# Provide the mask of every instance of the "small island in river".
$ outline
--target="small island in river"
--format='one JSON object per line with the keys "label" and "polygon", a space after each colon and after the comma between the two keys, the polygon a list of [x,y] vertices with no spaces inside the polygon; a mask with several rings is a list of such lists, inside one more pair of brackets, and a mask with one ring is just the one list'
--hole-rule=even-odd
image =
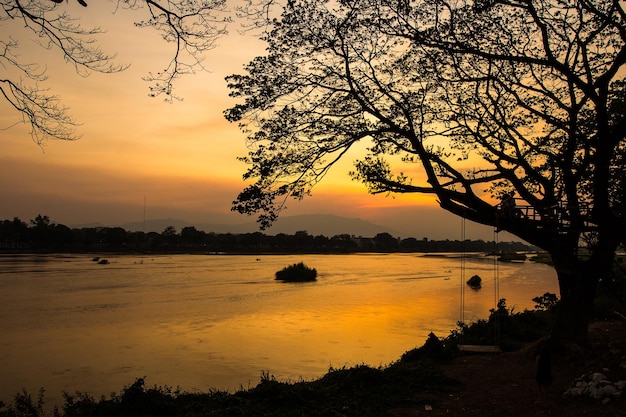
{"label": "small island in river", "polygon": [[286,282],[305,282],[316,281],[317,273],[316,269],[307,267],[303,262],[300,262],[286,267],[279,271],[275,272],[275,280]]}

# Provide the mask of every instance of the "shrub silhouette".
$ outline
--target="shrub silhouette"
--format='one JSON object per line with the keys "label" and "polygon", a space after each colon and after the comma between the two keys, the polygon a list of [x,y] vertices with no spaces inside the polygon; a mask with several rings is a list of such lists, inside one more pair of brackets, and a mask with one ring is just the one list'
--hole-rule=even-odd
{"label": "shrub silhouette", "polygon": [[315,281],[317,276],[317,272],[315,268],[310,268],[301,262],[286,267],[279,271],[275,272],[275,280],[287,282],[300,282]]}

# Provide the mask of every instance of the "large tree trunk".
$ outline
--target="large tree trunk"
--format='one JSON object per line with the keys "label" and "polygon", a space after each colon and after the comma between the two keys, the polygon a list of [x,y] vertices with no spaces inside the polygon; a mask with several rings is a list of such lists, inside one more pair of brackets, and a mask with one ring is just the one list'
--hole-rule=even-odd
{"label": "large tree trunk", "polygon": [[552,254],[553,261],[558,278],[561,300],[557,321],[553,330],[553,335],[559,342],[573,342],[581,346],[587,346],[588,342],[587,337],[588,326],[593,314],[593,303],[598,279],[595,274],[588,274],[585,263],[578,260],[576,255],[566,255],[562,253]]}
{"label": "large tree trunk", "polygon": [[563,342],[573,342],[581,346],[587,346],[587,331],[594,312],[594,300],[598,283],[601,278],[608,275],[613,258],[613,252],[608,248],[595,248],[592,254],[587,256],[583,260],[578,254],[576,248],[568,248],[562,247],[551,251],[551,255],[558,278],[561,300],[559,313],[553,333],[554,337]]}

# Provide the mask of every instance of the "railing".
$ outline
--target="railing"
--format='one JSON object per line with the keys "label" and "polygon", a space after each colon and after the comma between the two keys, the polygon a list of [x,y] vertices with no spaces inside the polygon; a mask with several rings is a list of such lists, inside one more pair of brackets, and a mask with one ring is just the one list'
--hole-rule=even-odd
{"label": "railing", "polygon": [[[515,203],[515,199],[512,199],[507,202],[500,203],[497,208],[500,216],[506,220],[508,218],[522,218],[531,221],[540,223],[547,226],[556,224],[558,228],[564,230],[572,227],[571,221],[570,210],[566,203],[561,202],[545,210],[539,211],[534,206],[526,205],[519,205]],[[579,207],[580,216],[585,220],[581,227],[585,230],[592,230],[596,226],[588,220],[591,209],[588,204],[581,204]]]}

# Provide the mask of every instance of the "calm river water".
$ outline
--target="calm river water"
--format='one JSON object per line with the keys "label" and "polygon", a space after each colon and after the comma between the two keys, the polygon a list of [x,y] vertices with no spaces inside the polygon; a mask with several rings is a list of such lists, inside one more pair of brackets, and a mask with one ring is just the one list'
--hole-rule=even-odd
{"label": "calm river water", "polygon": [[[551,267],[530,262],[493,264],[493,259],[478,255],[466,258],[463,269],[458,255],[387,254],[359,254],[351,255],[230,256],[222,255],[110,256],[108,265],[95,264],[88,255],[45,255],[0,256],[0,400],[7,402],[24,388],[34,394],[44,386],[47,403],[62,403],[62,392],[89,392],[97,397],[115,392],[145,375],[147,385],[168,385],[188,391],[216,389],[231,390],[256,386],[263,371],[283,380],[311,379],[325,374],[329,368],[360,364],[385,365],[397,360],[403,352],[423,344],[429,332],[446,337],[460,318],[460,303],[464,299],[466,322],[486,317],[495,304],[495,277],[499,285],[499,295],[518,310],[535,306],[531,299],[546,292],[558,293],[556,274]],[[273,280],[275,271],[300,260],[318,270],[318,282],[299,284],[280,283]],[[475,274],[484,278],[482,291],[467,290],[461,298],[461,281]]]}

